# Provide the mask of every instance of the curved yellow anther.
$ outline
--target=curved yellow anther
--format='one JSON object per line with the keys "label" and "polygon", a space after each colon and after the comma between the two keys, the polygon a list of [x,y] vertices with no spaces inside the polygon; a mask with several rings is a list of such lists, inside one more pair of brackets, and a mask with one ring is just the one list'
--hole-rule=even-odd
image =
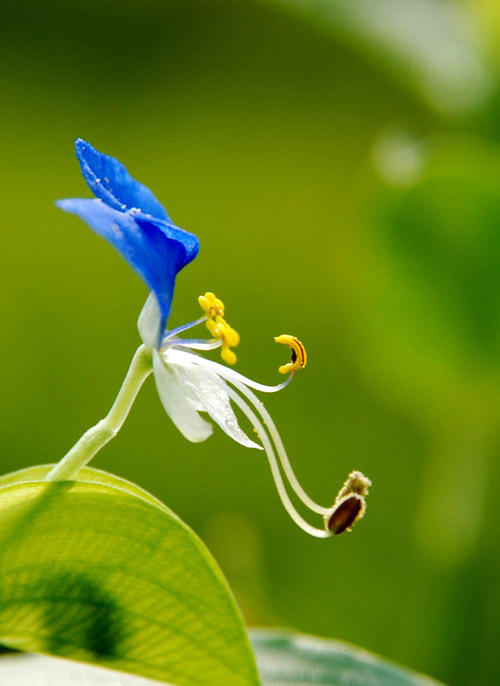
{"label": "curved yellow anther", "polygon": [[292,361],[289,363],[279,367],[279,373],[286,374],[290,372],[294,372],[301,368],[305,367],[307,362],[307,355],[303,345],[295,336],[284,334],[273,338],[277,343],[286,344],[292,349]]}

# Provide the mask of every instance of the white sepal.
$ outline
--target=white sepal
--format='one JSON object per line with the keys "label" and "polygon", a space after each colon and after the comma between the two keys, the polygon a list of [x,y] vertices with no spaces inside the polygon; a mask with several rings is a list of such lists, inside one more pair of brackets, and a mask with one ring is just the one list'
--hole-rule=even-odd
{"label": "white sepal", "polygon": [[159,305],[155,293],[151,291],[140,313],[137,324],[140,336],[145,346],[150,350],[158,348],[158,344],[160,332],[159,330],[161,319],[161,314]]}
{"label": "white sepal", "polygon": [[158,351],[153,349],[153,367],[155,380],[159,396],[165,410],[173,422],[186,439],[195,443],[205,441],[213,432],[213,426],[201,417],[191,403],[184,389],[179,383],[173,370],[165,365]]}

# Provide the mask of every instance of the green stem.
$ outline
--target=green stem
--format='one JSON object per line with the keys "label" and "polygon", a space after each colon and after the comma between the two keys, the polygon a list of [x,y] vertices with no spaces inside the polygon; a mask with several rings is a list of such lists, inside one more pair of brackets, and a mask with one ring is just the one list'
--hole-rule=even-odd
{"label": "green stem", "polygon": [[44,479],[49,481],[68,480],[73,480],[82,467],[87,465],[97,452],[115,436],[122,426],[144,381],[153,370],[151,352],[142,344],[136,352],[121,388],[116,399],[107,416],[83,434],[75,445],[47,475]]}

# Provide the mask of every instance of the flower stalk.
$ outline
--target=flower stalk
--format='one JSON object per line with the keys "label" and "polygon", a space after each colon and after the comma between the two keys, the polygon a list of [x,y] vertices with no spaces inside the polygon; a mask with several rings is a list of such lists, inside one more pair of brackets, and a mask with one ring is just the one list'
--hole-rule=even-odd
{"label": "flower stalk", "polygon": [[135,353],[126,376],[114,403],[107,416],[84,433],[78,441],[54,468],[45,477],[46,481],[73,480],[81,469],[86,466],[97,453],[104,446],[118,433],[127,417],[138,393],[145,380],[153,371],[151,351],[147,349],[145,345],[141,345]]}

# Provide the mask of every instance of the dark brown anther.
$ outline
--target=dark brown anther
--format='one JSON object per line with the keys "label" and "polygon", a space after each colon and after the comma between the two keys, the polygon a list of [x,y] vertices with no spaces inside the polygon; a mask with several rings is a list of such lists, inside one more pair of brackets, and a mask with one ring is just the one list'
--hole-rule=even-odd
{"label": "dark brown anther", "polygon": [[363,516],[366,505],[363,497],[353,494],[341,500],[326,517],[325,521],[325,525],[333,534],[337,535],[350,530],[357,520]]}
{"label": "dark brown anther", "polygon": [[371,485],[371,481],[361,472],[357,471],[353,471],[349,475],[339,492],[332,507],[328,510],[324,516],[324,524],[325,530],[337,535],[346,531],[350,531],[354,524],[364,516],[366,508],[365,496],[368,494],[368,490]]}

